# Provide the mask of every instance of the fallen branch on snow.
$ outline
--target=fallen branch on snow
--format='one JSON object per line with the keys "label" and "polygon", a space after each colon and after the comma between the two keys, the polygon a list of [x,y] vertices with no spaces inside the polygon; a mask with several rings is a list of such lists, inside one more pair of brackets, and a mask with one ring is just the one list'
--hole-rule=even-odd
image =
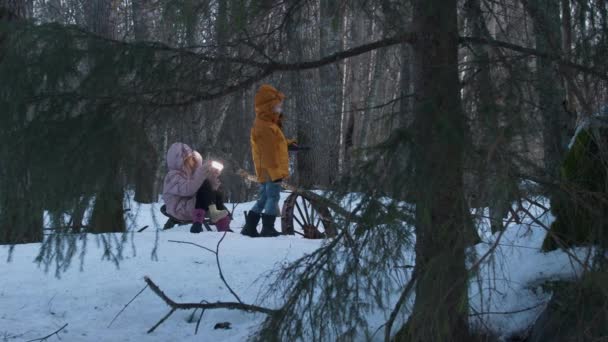
{"label": "fallen branch on snow", "polygon": [[177,310],[204,309],[202,310],[221,309],[237,310],[251,312],[264,313],[270,315],[278,313],[279,310],[270,309],[254,305],[236,302],[194,303],[178,303],[174,301],[165,294],[147,275],[144,279],[152,291],[162,299],[171,309],[169,313],[164,317],[153,327],[148,332],[148,334],[152,332],[170,316]]}
{"label": "fallen branch on snow", "polygon": [[58,335],[58,333],[68,326],[68,323],[67,323],[54,332],[44,337],[27,341],[28,342],[34,342],[38,341],[42,342],[55,335],[59,336]]}

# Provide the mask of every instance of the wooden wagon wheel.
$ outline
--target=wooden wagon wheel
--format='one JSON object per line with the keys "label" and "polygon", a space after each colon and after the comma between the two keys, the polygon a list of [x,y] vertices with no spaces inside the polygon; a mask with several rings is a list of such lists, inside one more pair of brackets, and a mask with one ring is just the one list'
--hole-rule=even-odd
{"label": "wooden wagon wheel", "polygon": [[297,234],[307,238],[318,238],[333,237],[337,234],[332,224],[332,217],[328,208],[320,204],[304,192],[292,192],[285,201],[283,205],[281,223],[282,233],[292,235]]}

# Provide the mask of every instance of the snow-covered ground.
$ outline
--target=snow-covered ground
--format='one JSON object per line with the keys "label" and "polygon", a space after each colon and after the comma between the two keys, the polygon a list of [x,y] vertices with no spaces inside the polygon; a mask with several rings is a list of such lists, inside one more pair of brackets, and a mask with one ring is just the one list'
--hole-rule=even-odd
{"label": "snow-covered ground", "polygon": [[[149,226],[145,231],[131,234],[122,252],[123,259],[118,266],[103,258],[103,244],[99,242],[99,236],[89,235],[81,270],[77,254],[70,268],[57,278],[53,264],[47,272],[34,262],[41,244],[16,245],[8,263],[9,247],[0,248],[0,341],[25,341],[42,337],[68,324],[58,335],[65,341],[244,341],[264,319],[264,315],[225,310],[212,310],[205,313],[197,336],[195,332],[196,320],[190,323],[191,312],[177,311],[151,334],[145,333],[170,310],[153,292],[146,288],[109,327],[111,320],[145,285],[144,276],[148,276],[170,297],[178,302],[221,301],[235,301],[233,297],[220,279],[214,254],[194,246],[176,243],[168,240],[193,242],[214,250],[222,235],[216,231],[190,235],[188,225],[165,231],[155,231],[155,221],[162,226],[164,219],[158,210],[160,204],[133,206],[129,214],[134,228]],[[470,293],[473,323],[484,325],[503,335],[520,332],[528,327],[544,307],[550,296],[539,289],[543,280],[575,276],[580,269],[568,255],[559,251],[545,254],[538,251],[545,235],[544,229],[526,219],[520,224],[510,224],[502,236],[482,232],[485,240],[474,248],[480,258],[491,248],[494,252],[481,263],[477,277],[471,279]],[[245,303],[259,303],[258,296],[268,281],[269,271],[315,250],[322,244],[321,240],[307,240],[297,236],[252,239],[236,233],[227,235],[220,247],[220,261],[227,282]],[[252,202],[237,205],[232,226],[238,232],[244,222],[243,211],[251,208]],[[217,322],[231,322],[232,330],[213,329]],[[547,225],[553,219],[547,213],[540,218]],[[383,324],[382,317],[370,317],[370,322]],[[584,259],[583,250],[573,251]],[[379,341],[384,334],[376,334]],[[498,244],[492,247],[499,237]]]}

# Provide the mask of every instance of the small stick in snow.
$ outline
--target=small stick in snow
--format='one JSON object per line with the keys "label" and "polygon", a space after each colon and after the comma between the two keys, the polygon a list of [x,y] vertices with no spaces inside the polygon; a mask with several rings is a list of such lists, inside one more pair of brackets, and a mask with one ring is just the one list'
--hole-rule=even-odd
{"label": "small stick in snow", "polygon": [[55,335],[57,335],[59,338],[58,333],[68,326],[68,323],[67,323],[54,332],[44,337],[27,341],[28,342],[34,342],[38,341],[42,342]]}
{"label": "small stick in snow", "polygon": [[109,328],[122,312],[138,297],[148,286],[147,284],[144,288],[143,288],[119,311],[109,324],[108,327]]}
{"label": "small stick in snow", "polygon": [[165,316],[155,325],[149,330],[147,332],[148,334],[151,333],[167,319],[177,310],[176,308],[172,308],[169,313]]}
{"label": "small stick in snow", "polygon": [[236,293],[233,290],[229,285],[225,278],[224,277],[220,263],[219,256],[219,249],[220,245],[226,236],[227,232],[224,232],[224,234],[220,240],[219,240],[217,245],[215,254],[216,256],[216,261],[220,277],[223,282],[231,293],[236,299],[239,303],[243,303]]}
{"label": "small stick in snow", "polygon": [[201,313],[197,322],[197,324],[195,330],[195,336],[198,332],[198,328],[199,330],[200,323],[202,320],[202,318],[205,312],[205,309],[203,309],[202,308]]}
{"label": "small stick in snow", "polygon": [[214,254],[215,254],[215,251],[211,250],[211,249],[195,243],[183,241],[172,240],[168,240],[168,242],[193,245],[208,251]]}

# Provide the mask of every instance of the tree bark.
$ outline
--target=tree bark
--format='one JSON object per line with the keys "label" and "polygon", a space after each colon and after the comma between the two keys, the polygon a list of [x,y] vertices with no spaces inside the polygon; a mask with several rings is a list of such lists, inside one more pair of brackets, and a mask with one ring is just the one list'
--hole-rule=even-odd
{"label": "tree bark", "polygon": [[416,261],[415,272],[418,276],[414,309],[409,321],[397,334],[396,341],[469,341],[468,322],[468,279],[465,264],[465,240],[468,217],[463,190],[463,146],[466,132],[464,116],[461,106],[458,73],[458,49],[457,0],[417,0],[414,4],[414,31],[425,39],[413,43],[415,79],[414,120],[414,145],[416,214]]}
{"label": "tree bark", "polygon": [[[43,240],[43,210],[40,197],[31,176],[32,158],[24,137],[19,134],[13,134],[9,132],[1,132],[6,135],[7,142],[3,143],[2,156],[3,161],[0,165],[0,244],[7,244],[39,242]],[[25,20],[27,13],[26,3],[21,0],[0,0],[0,52],[0,64],[4,56],[4,49],[7,49],[6,42],[11,32],[9,24]],[[16,124],[19,129],[11,130],[15,132],[24,132],[31,134],[35,134],[27,130],[27,121],[24,113]]]}
{"label": "tree bark", "polygon": [[[89,226],[90,232],[96,233],[113,232],[126,232],[124,213],[125,180],[122,167],[126,164],[123,156],[128,155],[127,151],[129,147],[125,146],[125,132],[121,131],[117,122],[118,118],[114,117],[112,105],[101,105],[97,114],[88,115],[99,115],[99,121],[103,127],[99,127],[99,140],[91,141],[91,144],[106,144],[103,150],[105,162],[100,167],[97,186],[95,190],[95,200]],[[108,0],[93,0],[85,2],[85,18],[87,27],[91,32],[104,38],[113,39],[115,34],[113,1]],[[95,68],[96,60],[90,60],[91,67]],[[129,119],[122,123],[129,126]]]}
{"label": "tree bark", "polygon": [[[132,159],[135,163],[134,168],[128,171],[134,175],[135,190],[134,201],[140,203],[153,203],[157,201],[159,193],[156,186],[158,167],[159,169],[159,154],[150,136],[152,124],[146,124],[143,115],[136,111],[129,116],[128,122],[130,134],[132,136],[133,142],[130,147]],[[151,9],[148,8],[149,0],[132,0],[132,12],[134,35],[136,41],[147,41],[151,39],[151,24],[150,15]]]}
{"label": "tree bark", "polygon": [[[515,182],[508,174],[508,166],[503,155],[507,145],[505,134],[499,123],[502,109],[497,103],[496,91],[492,80],[489,47],[475,44],[472,48],[471,60],[474,66],[467,78],[467,86],[470,90],[469,96],[473,104],[471,109],[472,117],[470,129],[479,137],[473,143],[473,148],[479,152],[468,154],[474,156],[472,162],[476,171],[475,183],[473,192],[477,191],[475,197],[480,199],[478,206],[488,206],[489,210],[491,229],[493,233],[503,229],[503,217],[507,214],[514,196],[513,190],[516,186]],[[480,0],[468,0],[465,5],[465,11],[467,27],[472,37],[491,38],[481,8]]]}
{"label": "tree bark", "polygon": [[[550,177],[557,179],[559,172],[559,166],[564,155],[568,144],[571,120],[561,104],[565,99],[565,93],[556,72],[558,66],[555,62],[543,57],[537,57],[536,64],[537,70],[536,85],[541,116],[543,124],[542,132],[545,170]],[[543,51],[548,51],[560,53],[562,46],[559,2],[552,0],[525,0],[524,4],[534,23],[536,49]]]}
{"label": "tree bark", "polygon": [[90,0],[85,2],[84,11],[87,28],[92,32],[106,38],[115,38],[115,26],[113,22],[114,17],[113,13],[112,0]]}
{"label": "tree bark", "polygon": [[151,35],[152,17],[153,14],[151,8],[149,8],[150,0],[132,0],[131,7],[132,5],[132,14],[134,34],[136,41],[147,41],[151,39]]}
{"label": "tree bark", "polygon": [[[318,153],[321,131],[324,124],[314,100],[315,85],[314,81],[315,71],[306,70],[294,72],[289,74],[290,91],[287,95],[287,100],[296,105],[293,113],[285,113],[286,121],[293,120],[297,122],[296,140],[302,145],[315,147],[314,153],[297,153],[296,158],[296,182],[298,186],[305,188],[313,188],[319,184],[318,176],[321,165],[321,159],[322,153]],[[312,43],[308,38],[309,33],[306,25],[296,26],[295,22],[290,20],[287,25],[287,37],[291,53],[289,58],[294,61],[302,61],[307,56],[311,56]]]}
{"label": "tree bark", "polygon": [[[341,64],[338,63],[319,68],[320,78],[320,117],[316,120],[321,120],[323,128],[319,143],[319,148],[314,151],[321,154],[322,165],[316,166],[320,177],[316,177],[320,185],[327,187],[333,183],[338,175],[335,170],[338,170],[341,113],[342,93],[342,81]],[[342,47],[340,33],[342,17],[339,6],[339,2],[334,0],[320,0],[320,53],[321,57],[340,51]]]}

